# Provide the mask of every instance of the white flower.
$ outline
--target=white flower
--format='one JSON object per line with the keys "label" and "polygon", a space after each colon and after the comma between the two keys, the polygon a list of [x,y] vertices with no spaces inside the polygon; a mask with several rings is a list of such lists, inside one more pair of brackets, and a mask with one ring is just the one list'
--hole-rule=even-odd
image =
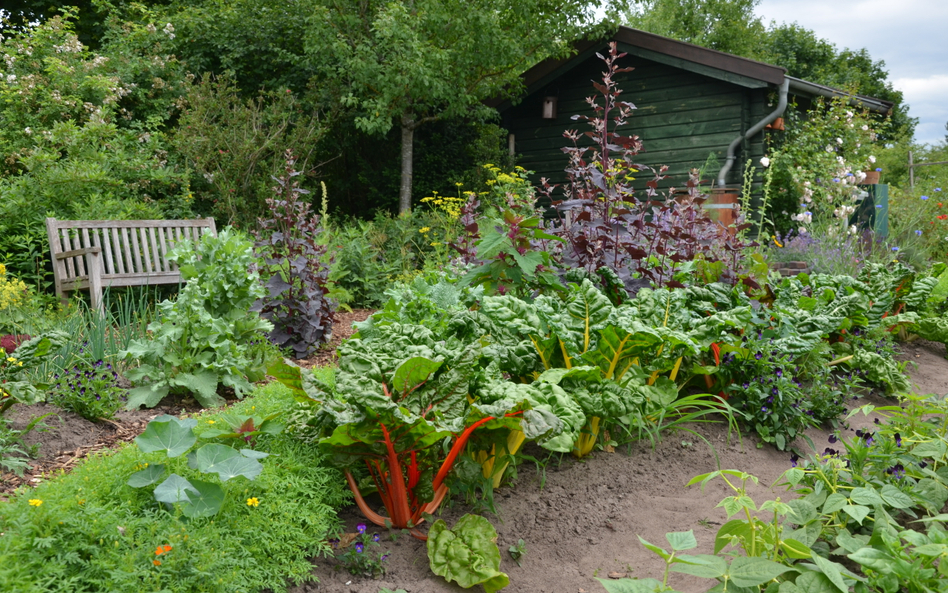
{"label": "white flower", "polygon": [[170,39],[174,39],[175,38],[173,25],[169,21],[163,29],[163,31]]}
{"label": "white flower", "polygon": [[871,155],[868,157],[868,161],[871,163],[875,163],[877,158]]}
{"label": "white flower", "polygon": [[862,171],[856,171],[854,174],[856,179],[856,183],[858,184],[862,182],[866,177],[866,173]]}
{"label": "white flower", "polygon": [[154,24],[150,23],[146,26],[146,30],[150,33],[154,33],[158,30],[157,29]]}
{"label": "white flower", "polygon": [[[802,235],[807,233],[807,229],[806,228],[801,226],[801,227],[798,228],[798,233]],[[946,240],[948,240],[948,237],[946,237]]]}
{"label": "white flower", "polygon": [[769,158],[765,156],[760,159],[760,164],[765,168],[769,167],[770,162]]}
{"label": "white flower", "polygon": [[843,143],[843,142],[842,138],[837,137],[836,140],[837,144],[842,145]]}
{"label": "white flower", "polygon": [[26,127],[24,130],[24,131],[27,135],[31,135],[32,133],[32,131],[30,127]]}
{"label": "white flower", "polygon": [[8,74],[6,78],[8,84],[12,84],[15,83],[16,79],[17,78],[15,74]]}
{"label": "white flower", "polygon": [[857,229],[856,225],[851,225],[849,229],[849,233],[853,235],[854,235],[857,233]]}
{"label": "white flower", "polygon": [[864,131],[868,131],[869,130],[869,126],[866,124],[864,124],[861,129]]}
{"label": "white flower", "polygon": [[827,145],[826,147],[826,151],[829,152],[834,152],[834,147],[833,149],[832,145]]}

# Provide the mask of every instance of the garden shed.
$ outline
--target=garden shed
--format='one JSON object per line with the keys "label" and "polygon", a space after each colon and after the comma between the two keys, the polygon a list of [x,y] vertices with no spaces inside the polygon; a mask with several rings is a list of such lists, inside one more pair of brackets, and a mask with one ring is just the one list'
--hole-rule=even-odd
{"label": "garden shed", "polygon": [[[716,165],[705,169],[704,179],[732,187],[740,186],[744,161],[765,157],[765,134],[782,126],[781,115],[789,103],[805,107],[817,96],[843,96],[841,91],[788,76],[783,68],[779,67],[622,26],[605,40],[577,42],[572,58],[543,61],[523,74],[526,92],[519,101],[497,104],[505,128],[509,131],[509,152],[520,155],[519,164],[534,173],[533,182],[545,177],[553,183],[564,183],[567,157],[560,149],[570,143],[562,136],[565,129],[588,131],[588,124],[571,120],[575,114],[593,115],[585,99],[595,94],[592,83],[600,81],[605,64],[595,55],[608,53],[608,42],[616,41],[619,51],[629,54],[618,62],[621,67],[635,68],[616,77],[623,99],[637,106],[623,132],[638,135],[645,145],[637,161],[650,166],[668,165],[669,169],[660,187],[684,187],[689,170],[714,161]],[[852,97],[853,103],[879,113],[887,113],[893,104],[869,97]]]}

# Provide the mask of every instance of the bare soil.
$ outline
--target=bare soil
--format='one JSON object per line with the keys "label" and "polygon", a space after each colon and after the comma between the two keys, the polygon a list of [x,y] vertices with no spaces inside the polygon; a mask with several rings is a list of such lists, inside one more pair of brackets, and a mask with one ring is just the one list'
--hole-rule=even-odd
{"label": "bare soil", "polygon": [[[758,477],[760,482],[748,492],[756,502],[788,496],[786,489],[774,485],[791,465],[790,454],[760,443],[755,437],[729,438],[724,424],[690,426],[697,434],[682,432],[667,434],[654,448],[645,441],[608,453],[600,451],[580,462],[569,456],[551,459],[542,470],[528,463],[521,466],[515,485],[502,487],[495,492],[497,515],[485,514],[497,530],[503,570],[510,578],[509,593],[590,593],[606,591],[594,578],[662,577],[664,563],[640,544],[639,537],[668,550],[665,532],[693,530],[700,546],[694,553],[712,553],[715,533],[727,518],[718,501],[732,494],[721,481],[710,482],[703,491],[697,486],[685,487],[690,478],[717,469],[739,469]],[[336,558],[314,558],[314,573],[320,581],[290,589],[294,593],[328,592],[377,593],[383,588],[411,593],[457,593],[465,590],[434,575],[429,569],[425,544],[404,534],[392,543],[382,529],[382,549],[388,553],[385,575],[378,579],[355,577],[343,570]],[[948,362],[943,344],[919,341],[903,345],[901,359],[909,361],[908,371],[918,393],[948,395]],[[712,582],[672,572],[669,584],[685,593],[706,592]],[[367,523],[355,507],[340,510],[348,532],[355,532],[358,523]],[[880,406],[895,403],[875,393],[868,393],[858,400],[849,402],[850,409],[866,404]],[[469,509],[459,504],[442,510],[440,516],[450,527]],[[808,435],[819,453],[828,446],[829,430],[808,430]],[[877,415],[856,415],[849,421],[849,430],[872,427]],[[526,550],[518,565],[506,551],[523,538]],[[803,451],[811,450],[802,439],[795,444]]]}
{"label": "bare soil", "polygon": [[[640,545],[639,537],[666,547],[665,532],[694,530],[699,543],[698,553],[710,553],[717,528],[728,519],[716,504],[731,493],[718,481],[703,489],[684,486],[694,476],[718,469],[742,469],[760,478],[749,494],[758,502],[777,497],[788,498],[785,489],[773,485],[791,465],[789,454],[761,444],[754,438],[729,435],[721,423],[689,426],[692,431],[667,434],[654,446],[640,441],[611,453],[597,452],[581,462],[569,456],[550,458],[542,468],[529,463],[522,464],[515,484],[502,486],[495,494],[496,515],[486,514],[497,529],[503,569],[510,577],[510,593],[576,593],[604,591],[594,578],[661,577],[664,563]],[[0,475],[0,499],[20,485],[29,486],[61,469],[66,471],[94,450],[114,447],[137,436],[152,418],[160,414],[180,414],[198,409],[190,400],[166,402],[156,409],[119,413],[113,421],[94,423],[47,405],[11,408],[8,414],[20,429],[34,417],[53,412],[44,422],[49,428],[31,433],[26,442],[38,445],[38,455],[22,479],[10,474]],[[314,574],[320,581],[292,588],[292,593],[328,592],[377,593],[383,588],[418,593],[460,592],[464,590],[430,573],[424,543],[402,534],[394,542],[383,532],[382,547],[389,555],[385,562],[386,573],[379,579],[356,577],[344,572],[334,558],[314,558]],[[943,344],[919,341],[903,345],[902,359],[910,362],[908,370],[918,393],[948,395],[948,362]],[[372,311],[339,312],[331,346],[308,361],[299,361],[306,367],[332,362],[336,345],[351,334],[351,323],[365,319]],[[710,582],[674,573],[669,584],[686,593],[706,591]],[[354,507],[339,510],[348,532],[355,532],[357,524],[366,522]],[[470,509],[458,502],[441,510],[441,516],[450,526]],[[819,452],[828,445],[829,430],[809,430],[808,435]],[[522,538],[527,549],[518,566],[506,551]],[[874,392],[849,405],[893,403]],[[875,416],[853,416],[849,429],[872,426]],[[802,440],[796,443],[803,450],[810,449]],[[530,452],[544,456],[539,449]]]}

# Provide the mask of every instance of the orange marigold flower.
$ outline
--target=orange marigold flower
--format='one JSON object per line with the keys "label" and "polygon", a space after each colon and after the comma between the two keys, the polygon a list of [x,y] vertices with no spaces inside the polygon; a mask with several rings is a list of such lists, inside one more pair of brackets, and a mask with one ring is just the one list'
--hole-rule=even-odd
{"label": "orange marigold flower", "polygon": [[155,551],[155,555],[160,555],[164,553],[169,552],[172,550],[172,546],[168,545],[161,545],[163,546],[158,546]]}
{"label": "orange marigold flower", "polygon": [[161,561],[156,559],[157,560],[153,560],[153,564],[156,566],[160,566],[161,565]]}

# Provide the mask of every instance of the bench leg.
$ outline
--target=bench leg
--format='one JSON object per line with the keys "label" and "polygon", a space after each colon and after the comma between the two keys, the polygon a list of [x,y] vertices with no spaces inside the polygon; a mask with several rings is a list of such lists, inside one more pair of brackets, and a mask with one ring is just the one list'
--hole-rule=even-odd
{"label": "bench leg", "polygon": [[104,314],[103,293],[101,274],[101,260],[100,253],[86,253],[87,268],[89,283],[91,307],[100,314]]}

